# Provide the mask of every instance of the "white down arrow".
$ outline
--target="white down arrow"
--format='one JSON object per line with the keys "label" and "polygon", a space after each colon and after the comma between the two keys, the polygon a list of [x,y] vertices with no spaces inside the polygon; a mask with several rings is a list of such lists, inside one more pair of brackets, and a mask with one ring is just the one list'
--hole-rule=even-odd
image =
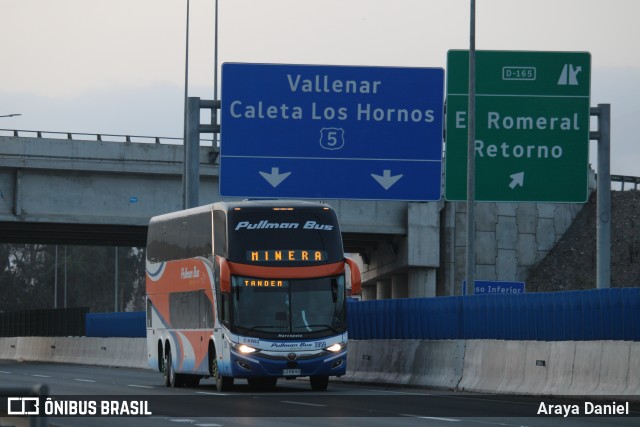
{"label": "white down arrow", "polygon": [[259,174],[270,184],[275,188],[287,178],[292,172],[287,172],[280,174],[279,168],[275,167],[271,167],[271,173],[259,171]]}
{"label": "white down arrow", "polygon": [[391,176],[391,170],[383,170],[383,175],[370,174],[386,191],[393,186],[399,179],[403,177],[402,174]]}

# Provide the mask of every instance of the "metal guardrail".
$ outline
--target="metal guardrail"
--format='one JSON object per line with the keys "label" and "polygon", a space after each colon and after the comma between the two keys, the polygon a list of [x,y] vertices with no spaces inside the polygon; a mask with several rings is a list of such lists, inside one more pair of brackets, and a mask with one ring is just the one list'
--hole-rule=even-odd
{"label": "metal guardrail", "polygon": [[[0,387],[0,397],[7,399],[7,404],[9,404],[9,398],[37,398],[41,401],[49,395],[49,389],[47,385],[37,384],[30,388],[24,387]],[[38,408],[39,413],[43,415],[33,416],[29,418],[29,427],[48,427],[47,417],[41,409],[42,408]],[[6,412],[9,417],[16,416],[9,413],[12,408],[8,407]],[[0,405],[0,421],[3,416],[3,411]],[[21,409],[25,410],[24,405]],[[4,402],[0,402],[0,403],[4,404]]]}
{"label": "metal guardrail", "polygon": [[637,191],[640,183],[640,177],[629,176],[615,175],[611,175],[611,180],[612,184],[615,182],[621,184],[619,191],[631,190],[631,188],[626,188],[626,184],[630,184],[633,185],[632,191],[633,190]]}
{"label": "metal guardrail", "polygon": [[[183,138],[133,135],[106,134],[102,133],[65,132],[53,131],[43,131],[8,129],[0,129],[0,136],[3,133],[10,133],[9,136],[18,137],[45,138],[50,137],[54,139],[66,139],[73,140],[74,136],[85,137],[89,137],[93,140],[100,141],[110,141],[132,143],[148,143],[152,141],[157,144],[167,141],[171,143],[183,145]],[[617,175],[611,175],[611,183],[620,183],[619,190],[623,191],[627,190],[626,185],[629,184],[633,185],[633,190],[637,191],[640,184],[640,177]],[[216,141],[212,139],[202,139],[201,137],[200,141],[213,145]]]}
{"label": "metal guardrail", "polygon": [[[75,140],[85,140],[108,141],[132,143],[147,143],[152,142],[159,144],[164,141],[182,145],[184,138],[172,137],[144,136],[140,135],[127,135],[96,133],[70,132],[15,129],[0,129],[0,135],[16,137],[45,138]],[[213,145],[214,139],[202,139],[201,137],[200,141]],[[75,136],[82,138],[73,138]]]}

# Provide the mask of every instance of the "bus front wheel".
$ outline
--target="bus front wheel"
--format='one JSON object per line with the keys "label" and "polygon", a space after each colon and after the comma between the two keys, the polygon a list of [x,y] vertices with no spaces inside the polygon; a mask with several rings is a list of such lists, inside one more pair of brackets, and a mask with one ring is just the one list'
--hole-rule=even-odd
{"label": "bus front wheel", "polygon": [[232,389],[234,382],[234,378],[221,375],[218,369],[217,359],[213,359],[211,372],[216,381],[216,388],[218,392],[230,391]]}
{"label": "bus front wheel", "polygon": [[222,376],[219,371],[218,367],[218,363],[216,355],[215,348],[211,341],[209,344],[208,359],[209,357],[209,372],[211,376],[215,379],[216,383],[216,388],[218,392],[229,391],[232,389],[234,381],[233,377]]}
{"label": "bus front wheel", "polygon": [[310,380],[311,389],[315,391],[322,391],[326,390],[328,386],[329,378],[328,376],[312,376],[311,375]]}
{"label": "bus front wheel", "polygon": [[217,377],[216,378],[216,388],[218,392],[231,391],[232,388],[234,383],[234,378],[232,377],[223,376],[218,373]]}

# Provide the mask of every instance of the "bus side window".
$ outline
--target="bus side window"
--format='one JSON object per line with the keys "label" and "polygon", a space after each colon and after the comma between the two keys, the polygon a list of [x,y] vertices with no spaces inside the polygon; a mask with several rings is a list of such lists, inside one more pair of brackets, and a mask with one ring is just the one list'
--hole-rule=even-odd
{"label": "bus side window", "polygon": [[213,328],[213,308],[211,302],[204,291],[200,291],[200,328]]}
{"label": "bus side window", "polygon": [[228,257],[227,252],[226,217],[224,212],[217,210],[213,212],[213,234],[214,254],[224,257]]}
{"label": "bus side window", "polygon": [[220,287],[220,269],[218,263],[214,261],[214,274],[215,290],[217,306],[216,309],[218,318],[221,323],[228,325],[231,320],[230,315],[230,295],[221,292]]}
{"label": "bus side window", "polygon": [[152,327],[152,304],[151,300],[147,297],[146,314],[147,327],[150,328]]}
{"label": "bus side window", "polygon": [[222,304],[221,322],[228,325],[230,321],[230,305],[229,307],[230,300],[230,296],[231,295],[222,293],[221,296],[222,302],[221,306]]}

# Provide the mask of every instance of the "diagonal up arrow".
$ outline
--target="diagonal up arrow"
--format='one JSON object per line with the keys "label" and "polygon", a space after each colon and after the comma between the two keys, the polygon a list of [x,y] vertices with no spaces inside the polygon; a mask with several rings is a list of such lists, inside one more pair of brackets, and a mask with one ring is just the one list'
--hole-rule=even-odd
{"label": "diagonal up arrow", "polygon": [[381,175],[371,174],[372,177],[386,190],[387,190],[396,183],[399,179],[403,177],[402,174],[391,176],[391,170],[384,169],[382,177]]}
{"label": "diagonal up arrow", "polygon": [[510,188],[513,189],[518,186],[523,187],[524,185],[524,178],[525,174],[524,171],[520,172],[510,175],[510,177],[512,180],[509,185]]}
{"label": "diagonal up arrow", "polygon": [[270,173],[259,171],[259,174],[270,184],[275,188],[287,178],[292,172],[287,172],[280,174],[278,167],[272,167]]}

